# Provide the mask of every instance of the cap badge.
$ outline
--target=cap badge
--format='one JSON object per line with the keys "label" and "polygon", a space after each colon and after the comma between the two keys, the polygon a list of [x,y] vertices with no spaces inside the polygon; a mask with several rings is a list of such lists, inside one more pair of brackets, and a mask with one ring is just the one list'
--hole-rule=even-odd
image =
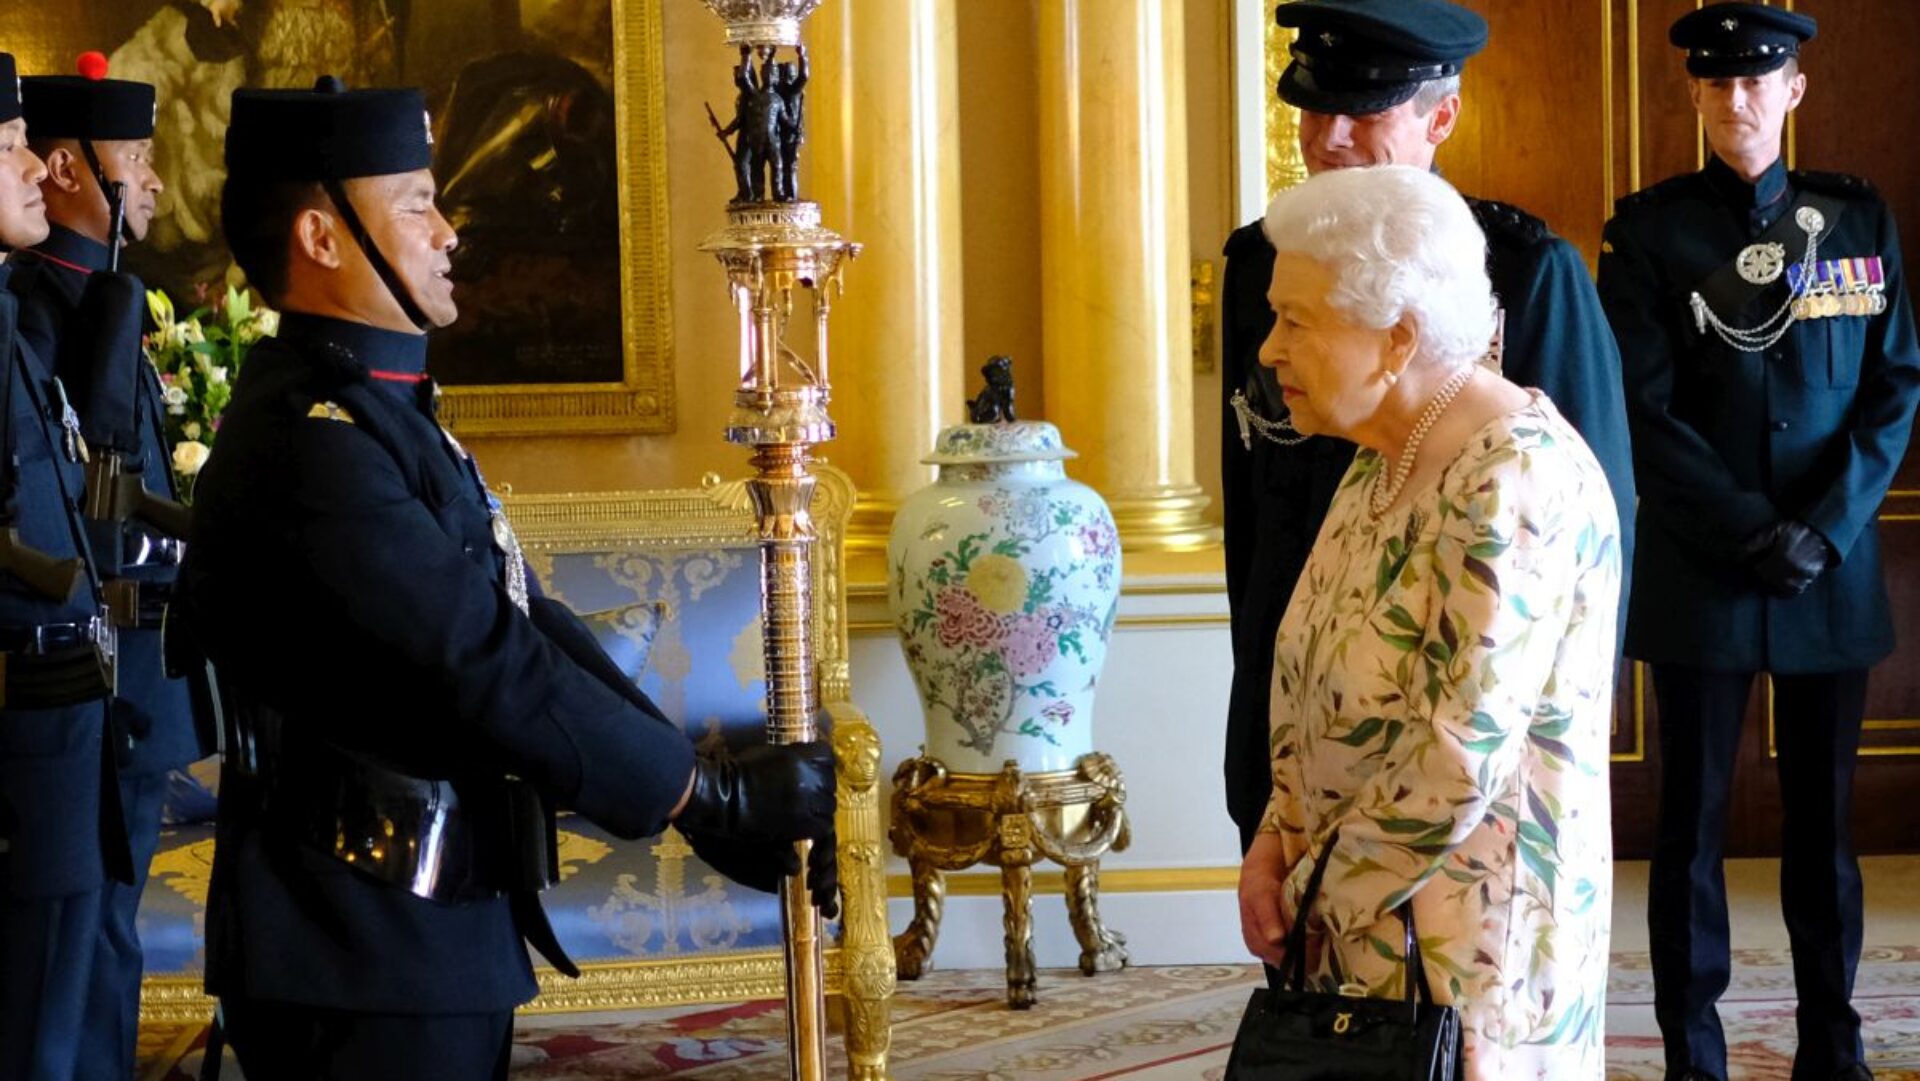
{"label": "cap badge", "polygon": [[431,129],[431,120],[430,113],[423,111],[423,123],[425,134],[426,143],[429,147],[434,145],[434,140]]}
{"label": "cap badge", "polygon": [[1739,26],[1739,21],[1735,18],[1729,18],[1724,20],[1721,24],[1724,29],[1729,32],[1737,30]]}
{"label": "cap badge", "polygon": [[1338,35],[1330,31],[1321,34],[1320,39],[1324,45],[1330,48],[1335,46],[1339,40]]}

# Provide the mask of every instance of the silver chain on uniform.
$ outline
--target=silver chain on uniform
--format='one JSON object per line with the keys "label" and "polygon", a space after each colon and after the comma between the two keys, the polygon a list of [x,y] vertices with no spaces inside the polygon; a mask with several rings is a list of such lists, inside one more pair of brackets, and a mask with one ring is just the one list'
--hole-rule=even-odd
{"label": "silver chain on uniform", "polygon": [[1253,435],[1257,432],[1262,438],[1282,446],[1293,446],[1306,442],[1311,436],[1299,433],[1288,416],[1277,420],[1271,420],[1257,413],[1243,390],[1236,390],[1229,401],[1236,416],[1243,447],[1250,451],[1253,443]]}
{"label": "silver chain on uniform", "polygon": [[1801,275],[1798,286],[1789,289],[1787,297],[1775,313],[1756,327],[1744,329],[1729,326],[1713,311],[1699,292],[1692,293],[1690,300],[1698,330],[1703,334],[1710,328],[1728,345],[1741,352],[1759,353],[1770,349],[1789,333],[1796,321],[1793,307],[1813,286],[1813,268],[1817,264],[1820,234],[1824,227],[1824,218],[1810,207],[1803,207],[1795,222],[1808,234],[1808,245],[1800,264]]}

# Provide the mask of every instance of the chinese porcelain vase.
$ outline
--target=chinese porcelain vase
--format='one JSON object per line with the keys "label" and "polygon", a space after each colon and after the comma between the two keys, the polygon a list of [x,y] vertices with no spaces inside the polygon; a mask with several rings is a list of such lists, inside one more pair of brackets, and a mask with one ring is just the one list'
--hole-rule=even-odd
{"label": "chinese porcelain vase", "polygon": [[1078,758],[1092,751],[1092,705],[1115,617],[1122,575],[1116,526],[1107,505],[1090,487],[1067,478],[1063,462],[1072,456],[1055,426],[1044,421],[957,425],[943,430],[927,463],[938,466],[937,481],[906,499],[896,515],[889,542],[890,600],[895,623],[924,707],[928,756],[958,773],[998,773],[1009,760],[1028,773],[1071,769]]}

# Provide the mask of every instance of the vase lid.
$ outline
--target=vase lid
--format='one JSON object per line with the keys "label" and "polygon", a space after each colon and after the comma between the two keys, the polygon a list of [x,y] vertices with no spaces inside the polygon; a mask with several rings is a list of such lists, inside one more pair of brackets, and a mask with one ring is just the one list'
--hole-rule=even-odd
{"label": "vase lid", "polygon": [[1003,423],[961,424],[944,428],[937,437],[933,453],[921,459],[922,464],[934,465],[1047,461],[1061,461],[1076,457],[1076,452],[1066,448],[1058,428],[1051,423],[1040,421],[1016,421]]}

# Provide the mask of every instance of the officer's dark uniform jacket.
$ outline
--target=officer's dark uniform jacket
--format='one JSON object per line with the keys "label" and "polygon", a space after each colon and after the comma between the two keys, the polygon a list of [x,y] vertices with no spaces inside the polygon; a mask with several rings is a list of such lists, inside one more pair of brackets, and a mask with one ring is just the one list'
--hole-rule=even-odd
{"label": "officer's dark uniform jacket", "polygon": [[[1625,649],[1634,658],[1726,672],[1819,673],[1865,668],[1889,655],[1894,640],[1874,518],[1904,454],[1920,384],[1920,363],[1894,219],[1875,190],[1858,178],[1773,168],[1751,185],[1716,158],[1702,172],[1679,176],[1622,200],[1605,232],[1599,287],[1624,357],[1641,499],[1635,593],[1625,633]],[[1694,289],[1794,208],[1803,192],[1837,199],[1843,210],[1819,245],[1820,260],[1879,256],[1883,261],[1888,305],[1882,314],[1803,320],[1765,354],[1738,351],[1696,325],[1688,300]],[[1780,519],[1797,519],[1818,530],[1841,558],[1797,598],[1773,598],[1750,570],[1741,546],[1758,531]],[[1749,328],[1773,313],[1787,293],[1785,284],[1774,284],[1742,311],[1718,313],[1730,325]]]}
{"label": "officer's dark uniform jacket", "polygon": [[[1223,412],[1223,490],[1226,572],[1233,633],[1234,665],[1225,759],[1229,812],[1249,843],[1271,793],[1269,694],[1274,636],[1341,479],[1353,460],[1354,445],[1332,437],[1317,437],[1286,447],[1256,436],[1250,450],[1242,442],[1233,408]],[[1624,554],[1630,557],[1635,489],[1617,350],[1581,256],[1537,218],[1504,203],[1467,199],[1487,239],[1492,287],[1505,312],[1503,374],[1518,385],[1540,388],[1587,441],[1607,476],[1620,517]],[[1223,391],[1228,400],[1239,389],[1258,402],[1251,380],[1272,381],[1257,356],[1275,321],[1267,300],[1276,255],[1257,221],[1234,231],[1225,248],[1227,260],[1223,292]],[[1262,412],[1277,413],[1277,401]]]}
{"label": "officer's dark uniform jacket", "polygon": [[[184,766],[206,754],[195,723],[193,703],[186,682],[165,676],[159,625],[151,620],[138,627],[120,629],[121,659],[118,694],[114,706],[124,775],[145,776]],[[84,361],[84,350],[62,350],[69,337],[83,337],[90,328],[72,326],[89,275],[109,266],[108,247],[55,224],[46,242],[19,255],[14,287],[22,297],[20,323],[22,338],[59,373],[77,410],[86,414],[91,373],[75,368],[74,360]],[[165,408],[157,375],[141,357],[129,360],[140,381],[137,414],[145,487],[156,494],[177,501],[165,428]],[[134,579],[144,588],[170,589],[178,575],[178,564],[161,535],[134,521],[125,524],[125,553],[149,552],[147,559],[103,571],[108,576]]]}
{"label": "officer's dark uniform jacket", "polygon": [[[0,834],[7,842],[0,859],[0,882],[9,898],[58,897],[101,888],[109,874],[124,881],[131,878],[107,743],[107,699],[101,698],[52,709],[0,708]],[[84,558],[86,547],[79,516],[79,499],[84,482],[82,466],[67,457],[63,429],[50,397],[51,373],[30,348],[17,341],[13,349],[0,352],[11,389],[0,389],[0,403],[9,398],[5,444],[19,464],[11,522],[23,543],[57,559]],[[86,625],[98,613],[96,593],[86,584],[66,603],[50,601],[10,575],[0,571],[0,649],[12,654],[34,628],[72,628]],[[0,343],[17,312],[17,300],[7,289],[11,260],[0,266]],[[15,958],[9,964],[32,965],[35,959]]]}
{"label": "officer's dark uniform jacket", "polygon": [[[411,776],[455,780],[516,775],[625,838],[658,833],[686,788],[693,764],[691,743],[634,690],[592,675],[539,630],[510,600],[479,476],[435,424],[423,386],[426,338],[290,312],[277,338],[256,345],[240,377],[213,454],[196,485],[195,526],[183,578],[192,626],[236,694],[282,715],[289,751],[322,743]],[[208,988],[213,994],[401,1014],[488,1012],[525,1003],[536,991],[523,938],[552,950],[545,918],[527,894],[450,903],[429,901],[368,877],[309,844],[289,839],[243,788],[224,788],[208,925]],[[236,780],[231,747],[224,785]]]}

